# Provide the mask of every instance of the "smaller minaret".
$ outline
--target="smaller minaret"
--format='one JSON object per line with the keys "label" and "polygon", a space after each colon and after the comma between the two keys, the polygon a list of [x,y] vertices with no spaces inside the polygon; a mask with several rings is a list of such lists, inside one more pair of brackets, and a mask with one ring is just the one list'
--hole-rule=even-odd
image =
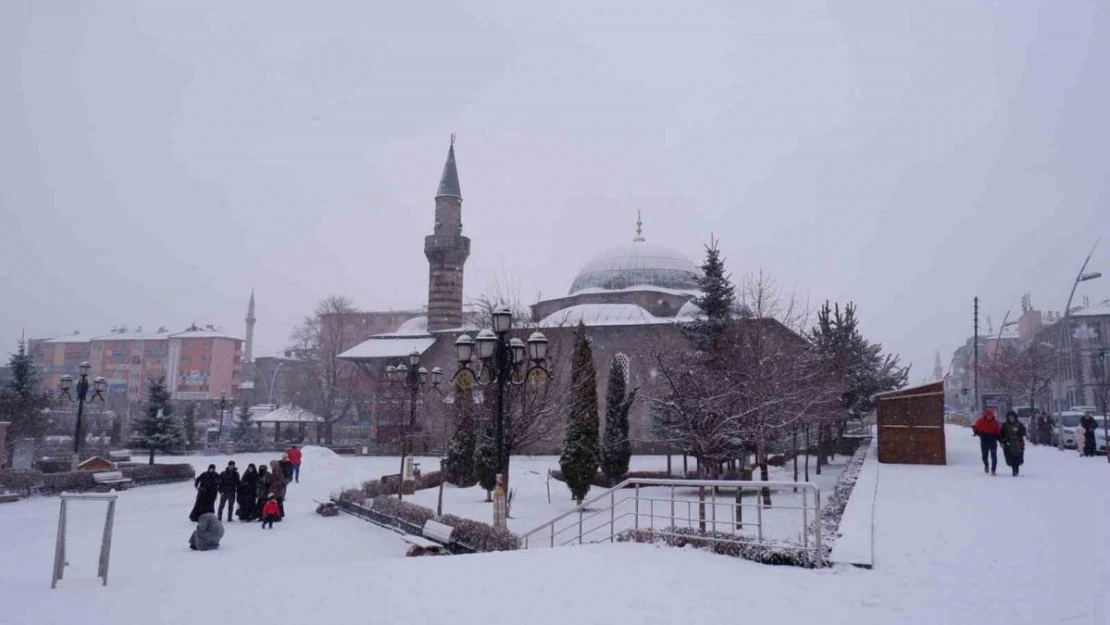
{"label": "smaller minaret", "polygon": [[254,290],[252,289],[248,306],[248,312],[245,320],[246,324],[246,337],[243,355],[243,362],[252,362],[252,353],[254,326],[256,321],[255,312],[255,303]]}
{"label": "smaller minaret", "polygon": [[641,212],[638,208],[637,213],[636,232],[636,236],[634,237],[633,242],[644,242],[645,240],[642,234],[642,217]]}
{"label": "smaller minaret", "polygon": [[938,349],[935,354],[934,375],[934,380],[939,381],[943,380],[944,376],[944,372],[943,368],[940,353]]}

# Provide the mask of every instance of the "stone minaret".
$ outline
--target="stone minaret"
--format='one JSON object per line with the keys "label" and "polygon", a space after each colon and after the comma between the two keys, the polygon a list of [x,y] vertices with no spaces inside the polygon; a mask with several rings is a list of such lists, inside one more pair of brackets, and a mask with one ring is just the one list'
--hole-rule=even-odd
{"label": "stone minaret", "polygon": [[944,371],[939,350],[935,354],[934,375],[934,380],[939,381],[943,380],[944,376]]}
{"label": "stone minaret", "polygon": [[463,318],[462,313],[464,265],[469,255],[470,239],[462,235],[461,210],[462,200],[453,146],[455,140],[453,136],[435,198],[435,224],[433,234],[425,237],[425,255],[429,263],[428,309],[428,331],[435,331],[461,327]]}
{"label": "stone minaret", "polygon": [[249,302],[247,315],[245,319],[246,325],[246,337],[243,355],[243,362],[252,362],[252,352],[254,328],[256,320],[255,313],[255,305],[254,290],[252,289]]}

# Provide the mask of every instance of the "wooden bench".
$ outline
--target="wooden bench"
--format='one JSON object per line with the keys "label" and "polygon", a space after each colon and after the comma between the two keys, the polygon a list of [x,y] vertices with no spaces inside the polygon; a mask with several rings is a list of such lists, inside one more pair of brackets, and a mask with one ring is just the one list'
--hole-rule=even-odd
{"label": "wooden bench", "polygon": [[446,545],[450,544],[454,528],[450,526],[430,519],[424,525],[422,529],[422,536],[403,534],[401,538],[413,546],[406,555],[413,557],[425,555],[439,555],[444,553]]}
{"label": "wooden bench", "polygon": [[93,478],[98,486],[110,488],[117,487],[121,490],[128,488],[132,484],[132,479],[124,477],[121,471],[107,471],[93,474]]}

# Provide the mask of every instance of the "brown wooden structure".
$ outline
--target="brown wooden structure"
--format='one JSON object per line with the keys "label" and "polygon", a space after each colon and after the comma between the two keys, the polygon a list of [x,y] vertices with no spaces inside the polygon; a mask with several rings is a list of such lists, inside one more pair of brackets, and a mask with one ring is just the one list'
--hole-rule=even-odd
{"label": "brown wooden structure", "polygon": [[943,381],[877,395],[878,458],[881,463],[945,465],[946,461],[944,418],[944,394]]}

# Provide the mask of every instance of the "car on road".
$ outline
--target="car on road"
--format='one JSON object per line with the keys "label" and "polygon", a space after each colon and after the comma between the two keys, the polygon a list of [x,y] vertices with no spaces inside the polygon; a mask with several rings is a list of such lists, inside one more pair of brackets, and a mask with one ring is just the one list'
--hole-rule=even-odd
{"label": "car on road", "polygon": [[1063,447],[1069,449],[1077,449],[1078,429],[1080,425],[1080,420],[1084,417],[1086,413],[1077,411],[1064,411],[1053,415],[1054,419],[1058,425],[1054,430],[1052,443],[1059,446],[1062,434]]}

